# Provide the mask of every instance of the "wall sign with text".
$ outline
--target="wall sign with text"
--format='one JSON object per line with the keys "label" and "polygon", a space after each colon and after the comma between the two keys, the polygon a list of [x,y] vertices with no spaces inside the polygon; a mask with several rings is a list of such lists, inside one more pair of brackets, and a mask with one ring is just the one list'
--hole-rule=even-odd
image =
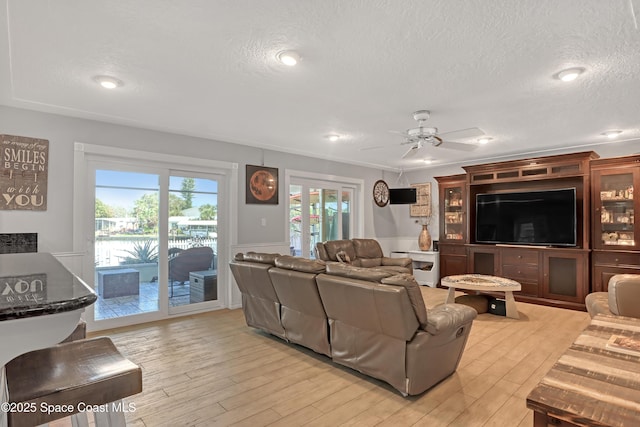
{"label": "wall sign with text", "polygon": [[9,135],[0,135],[0,210],[47,210],[47,184],[48,180],[49,140]]}

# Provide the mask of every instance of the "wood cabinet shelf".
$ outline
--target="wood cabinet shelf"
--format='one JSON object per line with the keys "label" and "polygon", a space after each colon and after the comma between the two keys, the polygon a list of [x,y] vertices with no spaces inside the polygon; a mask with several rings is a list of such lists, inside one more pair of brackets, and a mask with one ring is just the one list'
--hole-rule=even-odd
{"label": "wood cabinet shelf", "polygon": [[592,246],[593,252],[591,258],[592,291],[607,291],[609,279],[616,274],[640,274],[640,231],[636,230],[635,214],[640,208],[640,197],[633,193],[640,187],[640,155],[594,160],[591,164],[592,232]]}
{"label": "wood cabinet shelf", "polygon": [[440,238],[440,243],[466,243],[466,210],[467,206],[466,187],[466,183],[467,179],[466,175],[457,175],[455,176],[437,178],[439,185],[439,200],[442,211],[439,216],[440,218],[440,229],[442,232]]}
{"label": "wood cabinet shelf", "polygon": [[[522,283],[522,290],[514,295],[522,301],[584,310],[584,298],[588,292],[606,291],[609,279],[616,274],[640,274],[640,231],[636,229],[635,215],[640,209],[640,154],[602,160],[594,151],[571,154],[493,163],[464,167],[466,174],[435,178],[438,182],[440,209],[440,271],[442,276],[470,273],[497,275],[517,280]],[[556,248],[529,246],[480,244],[475,242],[476,211],[475,201],[477,194],[576,188],[577,245],[569,248]]]}
{"label": "wood cabinet shelf", "polygon": [[[466,174],[446,177],[437,177],[439,191],[440,213],[440,237],[441,243],[440,267],[441,277],[457,274],[473,273],[493,275],[510,278],[521,283],[522,290],[514,294],[518,300],[575,309],[585,309],[584,299],[589,291],[591,232],[591,163],[600,157],[593,151],[572,154],[494,163],[464,167]],[[476,214],[475,209],[476,195],[486,193],[550,190],[576,188],[576,214],[577,230],[575,247],[550,247],[475,243]],[[629,226],[623,215],[633,215],[630,200],[629,186],[622,183],[620,191],[603,194],[609,198],[605,206],[616,213],[612,217],[613,223],[603,226],[611,231],[628,238],[624,233]],[[449,199],[453,191],[458,192],[462,198],[460,202],[462,217],[460,221],[455,219],[456,211]],[[619,237],[616,244],[621,245]]]}
{"label": "wood cabinet shelf", "polygon": [[599,158],[595,152],[581,152],[572,154],[534,158],[513,161],[493,163],[463,167],[467,173],[469,185],[480,185],[490,183],[499,183],[544,180],[574,176],[581,176],[589,173],[589,160]]}

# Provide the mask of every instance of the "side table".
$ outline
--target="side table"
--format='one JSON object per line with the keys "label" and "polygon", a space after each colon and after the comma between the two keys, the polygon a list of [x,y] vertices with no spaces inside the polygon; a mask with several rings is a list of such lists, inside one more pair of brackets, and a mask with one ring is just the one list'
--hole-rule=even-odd
{"label": "side table", "polygon": [[131,268],[124,268],[126,269],[121,269],[98,271],[98,294],[104,299],[125,296],[134,296],[139,295],[139,288],[140,284],[139,275],[139,271]]}
{"label": "side table", "polygon": [[200,302],[217,300],[217,270],[207,270],[203,271],[189,272],[190,303],[195,303]]}
{"label": "side table", "polygon": [[410,257],[412,260],[413,274],[416,280],[420,285],[432,287],[437,287],[439,280],[439,252],[431,251],[391,251],[391,257]]}

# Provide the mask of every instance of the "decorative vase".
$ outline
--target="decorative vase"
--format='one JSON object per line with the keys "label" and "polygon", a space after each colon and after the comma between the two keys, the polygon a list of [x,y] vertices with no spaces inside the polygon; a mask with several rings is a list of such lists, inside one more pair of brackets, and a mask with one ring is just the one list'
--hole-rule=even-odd
{"label": "decorative vase", "polygon": [[419,235],[418,241],[419,249],[422,251],[427,251],[431,248],[432,240],[427,225],[422,225],[422,229]]}

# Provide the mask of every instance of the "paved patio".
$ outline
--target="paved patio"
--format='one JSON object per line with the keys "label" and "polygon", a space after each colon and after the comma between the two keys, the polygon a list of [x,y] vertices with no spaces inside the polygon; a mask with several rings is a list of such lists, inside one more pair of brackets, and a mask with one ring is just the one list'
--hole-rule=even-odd
{"label": "paved patio", "polygon": [[[95,315],[95,320],[100,320],[119,317],[128,315],[139,314],[158,310],[158,282],[141,282],[139,295],[115,297],[104,299],[100,295],[94,305]],[[189,283],[179,284],[176,282],[173,287],[173,297],[169,297],[169,305],[172,307],[190,304]],[[171,295],[171,289],[169,291]]]}

